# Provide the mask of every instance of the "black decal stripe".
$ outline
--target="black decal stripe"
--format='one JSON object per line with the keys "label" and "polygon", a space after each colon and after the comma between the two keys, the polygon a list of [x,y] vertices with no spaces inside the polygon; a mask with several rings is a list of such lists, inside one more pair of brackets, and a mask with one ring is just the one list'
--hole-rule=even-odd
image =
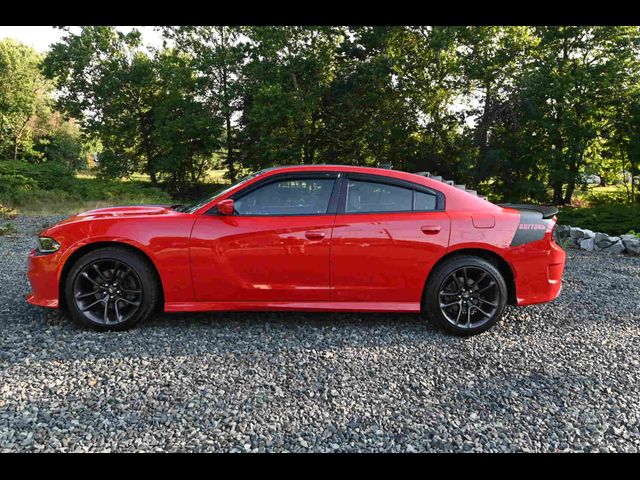
{"label": "black decal stripe", "polygon": [[520,220],[511,244],[512,247],[521,245],[540,240],[544,238],[549,220],[543,219],[543,214],[540,212],[532,210],[519,210]]}

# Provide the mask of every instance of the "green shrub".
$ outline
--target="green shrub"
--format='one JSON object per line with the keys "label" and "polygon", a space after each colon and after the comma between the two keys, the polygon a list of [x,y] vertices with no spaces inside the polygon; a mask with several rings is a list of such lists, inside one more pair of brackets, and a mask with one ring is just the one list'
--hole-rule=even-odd
{"label": "green shrub", "polygon": [[612,205],[610,206],[627,205],[630,203],[630,199],[626,190],[620,188],[615,190],[595,190],[591,192],[586,196],[586,200],[590,205],[595,206]]}
{"label": "green shrub", "polygon": [[624,234],[630,231],[640,231],[640,207],[625,205],[601,205],[589,208],[577,208],[575,209],[566,207],[560,210],[558,217],[559,223],[606,233],[612,235],[619,235]]}
{"label": "green shrub", "polygon": [[109,180],[74,175],[68,172],[64,165],[53,162],[34,164],[18,161],[0,161],[0,203],[29,212],[48,213],[65,213],[104,205],[127,204],[172,203],[171,195],[145,181],[131,181]]}
{"label": "green shrub", "polygon": [[74,175],[68,171],[64,164],[56,162],[48,162],[37,164],[32,164],[27,162],[9,160],[11,161],[0,161],[0,176],[5,179],[16,178],[27,178],[39,188],[47,190],[56,188],[65,189],[71,185],[75,179]]}

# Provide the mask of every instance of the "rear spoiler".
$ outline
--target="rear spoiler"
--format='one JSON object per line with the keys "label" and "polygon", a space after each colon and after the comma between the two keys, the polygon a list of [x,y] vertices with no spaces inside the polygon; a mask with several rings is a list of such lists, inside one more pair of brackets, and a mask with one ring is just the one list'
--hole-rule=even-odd
{"label": "rear spoiler", "polygon": [[541,205],[527,204],[518,204],[504,203],[497,205],[504,208],[509,208],[521,211],[523,210],[532,211],[538,212],[542,214],[542,219],[549,219],[558,214],[558,208],[554,206]]}

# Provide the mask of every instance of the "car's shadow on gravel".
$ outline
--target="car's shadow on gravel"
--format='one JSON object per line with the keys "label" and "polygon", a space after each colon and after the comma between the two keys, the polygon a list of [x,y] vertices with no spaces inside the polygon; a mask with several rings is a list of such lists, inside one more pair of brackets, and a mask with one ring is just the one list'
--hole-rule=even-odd
{"label": "car's shadow on gravel", "polygon": [[454,343],[462,339],[447,334],[418,314],[372,313],[249,312],[159,313],[132,330],[119,332],[99,332],[76,325],[64,312],[37,309],[33,307],[35,313],[33,321],[41,323],[37,333],[40,349],[36,352],[10,348],[0,356],[12,363],[21,361],[25,356],[42,361],[73,358],[79,360],[119,357],[141,358],[211,354],[222,356],[248,353],[252,351],[275,354],[308,349],[319,351],[369,347],[409,347],[427,343],[440,344]]}

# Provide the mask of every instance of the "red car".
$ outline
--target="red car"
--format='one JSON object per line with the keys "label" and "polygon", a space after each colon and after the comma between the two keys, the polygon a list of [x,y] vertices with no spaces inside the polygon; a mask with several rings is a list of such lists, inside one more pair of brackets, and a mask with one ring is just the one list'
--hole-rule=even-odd
{"label": "red car", "polygon": [[37,247],[28,256],[28,276],[33,290],[26,300],[38,306],[65,308],[77,322],[102,330],[122,330],[148,318],[158,307],[167,312],[230,310],[273,310],[423,312],[452,333],[466,335],[484,332],[498,321],[507,303],[521,306],[549,301],[559,295],[566,254],[552,239],[556,208],[525,205],[498,206],[459,187],[422,175],[375,168],[318,165],[272,168],[250,175],[227,189],[190,206],[134,206],[97,209],[73,216],[41,232]]}

